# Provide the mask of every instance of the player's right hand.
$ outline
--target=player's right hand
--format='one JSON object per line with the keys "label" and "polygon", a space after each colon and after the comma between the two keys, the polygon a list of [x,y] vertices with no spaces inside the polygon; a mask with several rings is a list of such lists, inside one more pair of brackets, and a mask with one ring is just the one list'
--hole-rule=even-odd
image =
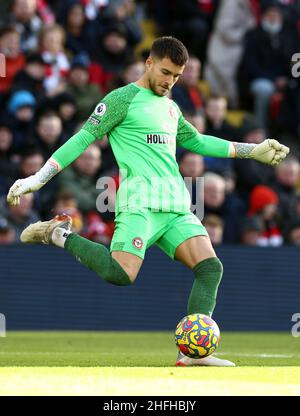
{"label": "player's right hand", "polygon": [[7,197],[7,202],[11,205],[19,205],[20,203],[20,196],[29,193],[33,192],[41,188],[44,185],[41,183],[36,183],[36,180],[33,179],[35,175],[33,175],[23,179],[19,179],[13,184],[9,190]]}

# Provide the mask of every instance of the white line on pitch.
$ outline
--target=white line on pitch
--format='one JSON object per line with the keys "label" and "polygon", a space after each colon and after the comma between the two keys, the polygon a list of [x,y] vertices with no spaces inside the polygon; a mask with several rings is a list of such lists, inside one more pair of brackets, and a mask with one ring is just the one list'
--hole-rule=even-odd
{"label": "white line on pitch", "polygon": [[270,358],[294,358],[298,357],[298,355],[284,354],[258,354],[240,353],[235,353],[227,352],[229,353],[222,352],[220,353],[216,353],[213,355],[218,355],[222,356],[226,355],[229,356],[248,357]]}

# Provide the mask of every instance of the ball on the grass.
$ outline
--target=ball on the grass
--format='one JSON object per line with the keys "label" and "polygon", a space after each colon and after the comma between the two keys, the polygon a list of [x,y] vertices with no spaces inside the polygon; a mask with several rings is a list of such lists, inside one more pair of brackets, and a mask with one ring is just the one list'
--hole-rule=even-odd
{"label": "ball on the grass", "polygon": [[177,325],[175,333],[175,342],[180,351],[186,356],[193,358],[203,358],[212,354],[218,346],[220,338],[220,331],[216,322],[208,316],[201,314],[192,314],[184,317]]}

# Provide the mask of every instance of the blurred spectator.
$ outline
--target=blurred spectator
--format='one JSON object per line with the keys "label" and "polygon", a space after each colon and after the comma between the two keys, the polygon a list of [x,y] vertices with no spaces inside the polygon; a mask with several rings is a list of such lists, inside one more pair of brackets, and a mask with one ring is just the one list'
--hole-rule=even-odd
{"label": "blurred spectator", "polygon": [[77,120],[82,121],[87,119],[96,105],[101,99],[103,95],[100,90],[98,86],[89,83],[89,75],[88,68],[85,64],[81,63],[74,63],[71,68],[68,80],[68,85],[66,91],[74,97],[77,105]]}
{"label": "blurred spectator", "polygon": [[289,221],[285,228],[285,234],[284,232],[285,239],[285,243],[291,245],[300,246],[300,215],[292,220]]}
{"label": "blurred spectator", "polygon": [[224,243],[232,243],[237,242],[239,236],[238,234],[240,218],[245,215],[246,209],[245,205],[241,199],[233,192],[230,194],[226,193],[226,186],[225,179],[221,176],[212,172],[206,172],[204,175],[204,209],[205,215],[210,214],[214,214],[220,216],[224,221],[225,226],[224,229]]}
{"label": "blurred spectator", "polygon": [[36,133],[35,140],[34,144],[39,148],[43,155],[46,161],[63,142],[63,131],[62,122],[59,116],[54,112],[49,112],[42,113],[37,121],[36,128]]}
{"label": "blurred spectator", "polygon": [[12,3],[9,16],[8,17],[8,22],[16,27],[21,37],[21,48],[23,52],[27,53],[36,50],[38,45],[38,36],[40,31],[42,27],[42,22],[40,18],[37,13],[37,0],[12,0]]}
{"label": "blurred spectator", "polygon": [[78,208],[77,202],[75,197],[72,192],[66,190],[62,192],[57,193],[54,204],[52,215],[56,215],[64,213],[72,217],[72,231],[76,233],[80,233],[83,228],[83,218],[82,214]]}
{"label": "blurred spectator", "polygon": [[206,120],[204,112],[201,109],[200,111],[184,112],[183,113],[183,114],[187,121],[188,121],[197,129],[199,133],[204,134],[204,133],[206,130]]}
{"label": "blurred spectator", "polygon": [[[212,96],[208,98],[206,105],[206,127],[205,134],[218,137],[232,141],[234,141],[238,136],[238,130],[228,123],[226,119],[227,111],[227,101],[225,97],[217,96]],[[207,170],[213,171],[222,174],[225,172],[232,171],[233,169],[233,160],[229,159],[214,158],[210,157],[205,157],[205,163]]]}
{"label": "blurred spectator", "polygon": [[236,191],[236,175],[234,171],[225,171],[223,175],[223,177],[225,181],[225,190],[226,194],[230,194]]}
{"label": "blurred spectator", "polygon": [[66,32],[66,42],[65,44],[66,50],[72,54],[74,58],[79,56],[87,58],[90,54],[91,48],[95,40],[96,34],[94,30],[93,32],[92,26],[85,14],[85,8],[83,3],[78,2],[74,2],[68,9],[64,25]]}
{"label": "blurred spectator", "polygon": [[277,193],[267,186],[261,185],[256,185],[250,194],[249,201],[249,215],[253,217],[254,216],[262,223],[262,231],[258,243],[259,246],[281,246],[283,242],[282,232],[279,226],[279,213],[278,209],[279,199]]}
{"label": "blurred spectator", "polygon": [[224,221],[217,215],[212,214],[208,214],[203,218],[202,222],[206,229],[209,235],[211,242],[213,245],[217,245],[222,244],[223,240],[224,226]]}
{"label": "blurred spectator", "polygon": [[79,210],[86,214],[88,211],[95,210],[96,200],[99,194],[99,190],[96,189],[95,178],[100,167],[101,163],[101,152],[98,146],[92,143],[86,150],[72,165],[61,172],[58,178],[59,184],[61,190],[67,190],[73,193],[77,202]]}
{"label": "blurred spectator", "polygon": [[286,135],[290,135],[294,142],[294,139],[299,152],[300,148],[300,71],[299,76],[295,77],[291,76],[288,82],[286,89],[279,102],[279,106],[278,111],[276,115],[272,121],[275,128],[281,133]]}
{"label": "blurred spectator", "polygon": [[0,245],[12,244],[13,243],[16,241],[16,234],[15,230],[8,222],[6,218],[4,218],[0,217]]}
{"label": "blurred spectator", "polygon": [[26,152],[22,154],[22,157],[20,163],[20,169],[15,180],[18,178],[25,178],[29,176],[33,175],[41,169],[45,162],[45,160],[41,152],[37,149],[32,148],[32,149],[28,148]]}
{"label": "blurred spectator", "polygon": [[[191,180],[191,186],[187,181],[187,186],[191,193],[192,204],[195,205],[197,201],[197,197],[199,198],[197,186],[196,182],[197,178],[202,177],[204,172],[204,163],[203,158],[201,155],[185,151],[180,157],[179,166],[180,172],[183,177],[187,180]],[[192,188],[190,190],[190,185]]]}
{"label": "blurred spectator", "polygon": [[39,48],[43,59],[47,65],[44,85],[47,91],[51,95],[55,95],[65,90],[65,79],[68,74],[70,67],[69,61],[64,49],[65,39],[65,30],[60,26],[56,24],[49,27],[44,27],[40,35]]}
{"label": "blurred spectator", "polygon": [[25,65],[25,59],[23,54],[20,48],[20,36],[17,30],[12,26],[5,26],[0,29],[0,51],[5,57],[5,76],[0,76],[0,94],[8,93],[12,85],[14,79],[16,75]]}
{"label": "blurred spectator", "polygon": [[10,180],[9,178],[13,177],[17,168],[17,163],[12,160],[13,150],[13,127],[10,120],[8,118],[2,117],[0,119],[0,195],[5,195],[9,188],[10,184]]}
{"label": "blurred spectator", "polygon": [[78,121],[77,114],[77,106],[76,101],[73,96],[68,93],[63,93],[58,95],[54,98],[53,103],[55,110],[58,114],[61,119],[63,127],[64,137],[67,139],[71,137],[74,133],[77,126]]}
{"label": "blurred spectator", "polygon": [[52,8],[55,12],[57,22],[64,25],[67,17],[68,10],[75,4],[82,4],[84,8],[84,12],[87,19],[91,22],[95,21],[99,13],[103,11],[103,7],[108,4],[109,0],[64,0],[64,2],[57,0],[50,0]]}
{"label": "blurred spectator", "polygon": [[20,205],[14,206],[8,205],[6,211],[6,218],[10,225],[14,228],[16,235],[16,240],[14,241],[19,241],[20,234],[26,227],[32,223],[37,222],[40,218],[36,211],[33,210],[33,194],[26,194],[21,197]]}
{"label": "blurred spectator", "polygon": [[295,43],[294,44],[294,51],[298,50],[297,45],[299,44],[300,36],[300,4],[298,0],[277,0],[278,4],[280,7],[283,13],[286,23],[291,31],[292,32]]}
{"label": "blurred spectator", "polygon": [[172,97],[174,101],[178,104],[182,111],[189,111],[187,112],[197,111],[202,108],[204,104],[202,94],[200,90],[198,85],[200,78],[201,63],[199,59],[194,56],[190,56],[185,68],[177,84],[173,87],[172,92]]}
{"label": "blurred spectator", "polygon": [[142,32],[139,26],[139,23],[137,18],[135,0],[110,0],[105,8],[99,13],[98,17],[99,27],[101,28],[99,32],[100,38],[108,30],[116,24],[122,26],[128,45],[131,48],[135,47],[142,39]]}
{"label": "blurred spectator", "polygon": [[[21,116],[18,118],[26,120],[31,120],[34,114],[34,110],[36,103],[36,101],[34,97],[29,91],[25,90],[19,90],[14,93],[11,97],[8,103],[8,112],[16,117]],[[30,111],[26,111],[26,115],[25,116],[25,111],[21,113],[22,108],[30,109]]]}
{"label": "blurred spectator", "polygon": [[33,95],[29,91],[21,90],[14,93],[11,97],[8,103],[8,111],[12,118],[13,127],[14,133],[14,150],[17,152],[22,152],[25,148],[32,133],[33,127],[33,121],[35,113],[36,101]]}
{"label": "blurred spectator", "polygon": [[236,80],[236,72],[243,50],[243,40],[245,33],[256,25],[255,6],[259,4],[250,0],[221,0],[217,15],[215,21],[213,32],[209,39],[207,54],[207,62],[204,71],[204,78],[209,84],[212,94],[225,96],[228,100],[230,107],[238,107],[238,88]]}
{"label": "blurred spectator", "polygon": [[115,24],[114,26],[110,26],[102,36],[102,38],[99,44],[99,48],[94,52],[93,58],[95,62],[93,66],[91,66],[91,81],[99,84],[104,92],[108,91],[109,84],[114,77],[118,77],[121,74],[128,62],[132,61],[134,54],[132,48],[129,47],[124,27],[120,24]]}
{"label": "blurred spectator", "polygon": [[205,134],[211,135],[223,138],[232,141],[237,138],[238,130],[233,126],[227,122],[226,118],[228,106],[227,105],[227,98],[220,96],[212,96],[208,98],[205,108],[206,114],[206,129]]}
{"label": "blurred spectator", "polygon": [[92,211],[87,214],[86,218],[87,220],[86,231],[83,235],[87,238],[98,243],[108,245],[110,242],[113,234],[114,228],[114,222],[112,221],[108,222],[108,223],[104,221],[100,214],[94,211]]}
{"label": "blurred spectator", "polygon": [[110,88],[111,89],[122,87],[130,83],[135,82],[140,78],[141,78],[144,73],[145,69],[145,63],[141,59],[137,58],[129,62],[125,67],[122,72],[116,79],[112,80],[112,84]]}
{"label": "blurred spectator", "polygon": [[202,176],[204,172],[204,165],[203,156],[202,156],[198,154],[187,151],[185,151],[181,157],[180,159],[179,166],[180,171],[183,177],[188,177],[193,179],[193,180],[197,178]]}
{"label": "blurred spectator", "polygon": [[295,216],[296,209],[298,201],[297,186],[300,176],[300,164],[298,160],[293,156],[289,156],[275,168],[275,180],[272,185],[272,188],[275,190],[279,197],[279,202],[280,210],[282,214],[284,221]]}
{"label": "blurred spectator", "polygon": [[[252,159],[234,159],[234,169],[236,173],[238,191],[243,198],[247,199],[252,188],[257,185],[262,184],[267,185],[271,183],[274,177],[274,169],[273,167],[256,161]],[[240,129],[240,135],[243,142],[248,143],[253,143],[258,144],[262,142],[266,139],[266,133],[264,129],[257,119],[251,115],[247,115],[244,119]]]}
{"label": "blurred spectator", "polygon": [[173,7],[173,24],[171,28],[173,35],[181,40],[187,47],[191,54],[196,55],[203,63],[204,61],[208,37],[212,29],[212,25],[219,1],[220,0],[175,0]]}
{"label": "blurred spectator", "polygon": [[210,172],[206,172],[204,176],[204,182],[205,186],[204,195],[204,202],[209,211],[213,210],[217,210],[223,205],[226,196],[225,191],[225,182],[223,178],[219,175]]}
{"label": "blurred spectator", "polygon": [[269,120],[268,116],[270,101],[273,94],[277,91],[284,91],[290,71],[290,61],[292,54],[292,44],[290,30],[284,26],[284,21],[282,12],[276,1],[269,0],[262,7],[261,21],[258,27],[247,33],[245,43],[245,47],[240,69],[240,73],[242,78],[242,88],[250,91],[254,98],[254,110],[256,117],[265,129],[269,127]]}
{"label": "blurred spectator", "polygon": [[259,218],[255,217],[245,217],[242,221],[240,229],[240,243],[245,245],[254,246],[258,246],[260,241],[262,230],[263,232],[263,227],[261,222]]}
{"label": "blurred spectator", "polygon": [[10,119],[6,117],[3,115],[0,119],[0,160],[9,160],[12,155],[12,151],[13,147],[12,148],[13,140],[13,126]]}
{"label": "blurred spectator", "polygon": [[[67,0],[65,6],[67,10],[75,3],[81,2],[84,6],[84,10],[86,18],[91,21],[93,21],[98,17],[99,13],[103,14],[103,10],[105,6],[107,6],[110,1],[111,0]],[[112,0],[112,4],[114,1],[116,0]]]}
{"label": "blurred spectator", "polygon": [[37,101],[41,101],[45,96],[46,91],[45,91],[43,83],[44,81],[46,66],[42,58],[39,54],[30,54],[26,59],[26,63],[24,69],[17,73],[14,79],[13,86],[12,84],[13,91],[22,90],[26,90],[33,94]]}

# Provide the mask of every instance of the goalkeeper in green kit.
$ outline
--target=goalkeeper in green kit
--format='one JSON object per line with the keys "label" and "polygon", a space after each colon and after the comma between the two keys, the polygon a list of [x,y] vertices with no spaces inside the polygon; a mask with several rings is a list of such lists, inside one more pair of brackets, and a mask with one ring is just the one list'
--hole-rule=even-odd
{"label": "goalkeeper in green kit", "polygon": [[[18,205],[21,195],[38,190],[63,169],[73,162],[91,143],[107,134],[121,173],[121,182],[117,196],[115,223],[115,230],[109,251],[105,246],[87,240],[71,231],[71,218],[63,213],[49,221],[35,223],[27,227],[21,235],[21,242],[51,244],[63,248],[106,281],[116,285],[129,285],[134,282],[142,265],[146,249],[155,243],[168,255],[184,264],[193,271],[195,277],[187,307],[188,314],[199,313],[211,316],[214,310],[218,288],[223,272],[222,264],[216,255],[206,231],[198,218],[190,212],[190,197],[179,171],[175,156],[176,145],[205,156],[228,158],[250,158],[272,165],[280,163],[288,154],[289,148],[270,138],[259,144],[233,143],[219,138],[199,134],[195,128],[185,120],[178,107],[167,95],[182,73],[188,60],[188,52],[180,41],[172,37],[161,37],[154,42],[146,62],[145,74],[136,82],[112,91],[99,103],[81,130],[60,147],[36,174],[24,179],[17,180],[10,189],[7,198],[9,204]],[[211,356],[200,359],[191,359],[179,353],[176,365],[235,366],[232,362]]]}

